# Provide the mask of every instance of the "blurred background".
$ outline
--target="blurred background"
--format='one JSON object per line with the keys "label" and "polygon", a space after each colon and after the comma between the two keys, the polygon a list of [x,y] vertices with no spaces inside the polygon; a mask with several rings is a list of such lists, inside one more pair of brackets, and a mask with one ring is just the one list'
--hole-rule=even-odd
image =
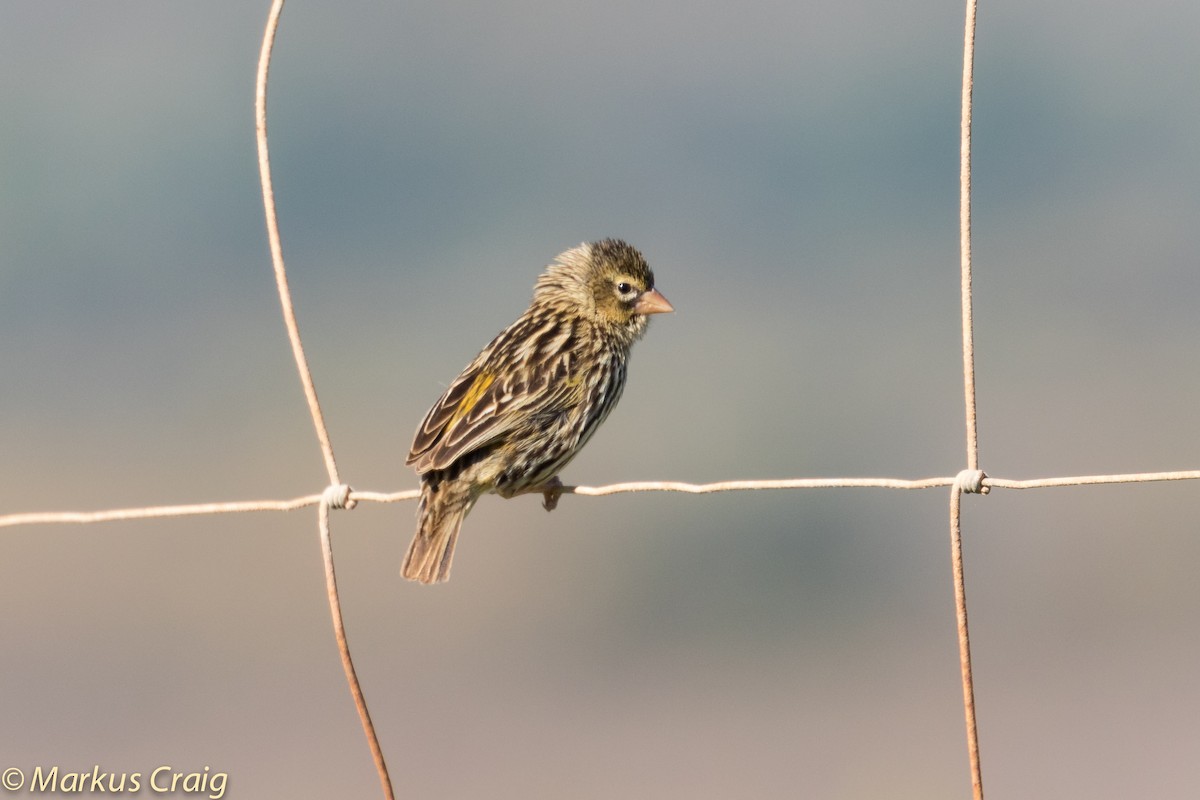
{"label": "blurred background", "polygon": [[[964,466],[958,301],[958,126],[963,8],[960,2],[293,3],[284,12],[269,87],[272,159],[284,245],[298,316],[344,479],[356,488],[391,492],[417,485],[403,462],[417,421],[463,365],[526,306],[536,274],[561,250],[605,235],[626,238],[644,251],[678,313],[657,319],[634,354],[623,404],[563,476],[569,484],[658,479],[953,475]],[[398,579],[416,507],[365,505],[332,521],[349,640],[399,795],[418,798],[969,797],[947,540],[946,491],[829,490],[708,496],[567,497],[551,516],[532,498],[483,500],[466,523],[451,583],[431,590]],[[0,513],[292,497],[321,491],[326,476],[283,330],[264,231],[253,138],[253,78],[268,2],[48,4],[20,0],[0,7]],[[984,4],[979,17],[975,125],[975,290],[981,467],[1007,478],[1198,468],[1200,220],[1200,5],[1167,1],[1037,3]],[[0,767],[228,772],[227,798],[377,797],[377,780],[341,673],[324,598],[314,512],[6,529],[0,535]],[[1189,483],[997,492],[965,500],[966,557],[985,786],[998,798],[1175,797],[1192,790],[1199,707],[1200,485]]]}

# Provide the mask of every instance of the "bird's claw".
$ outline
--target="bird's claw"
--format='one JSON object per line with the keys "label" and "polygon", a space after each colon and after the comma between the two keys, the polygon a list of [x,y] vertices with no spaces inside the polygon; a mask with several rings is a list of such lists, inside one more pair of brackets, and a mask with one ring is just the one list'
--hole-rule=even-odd
{"label": "bird's claw", "polygon": [[559,499],[563,493],[563,484],[559,478],[555,477],[548,481],[540,488],[543,495],[543,506],[547,512],[553,511],[557,506]]}

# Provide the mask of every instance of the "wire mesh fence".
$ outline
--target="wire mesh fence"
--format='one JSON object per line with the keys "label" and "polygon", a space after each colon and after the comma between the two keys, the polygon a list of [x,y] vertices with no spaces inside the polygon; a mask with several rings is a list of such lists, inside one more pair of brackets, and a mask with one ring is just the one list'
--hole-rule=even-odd
{"label": "wire mesh fence", "polygon": [[[966,439],[965,465],[953,475],[915,479],[891,478],[808,478],[757,480],[732,480],[701,484],[666,481],[631,482],[598,486],[566,486],[563,493],[593,497],[640,492],[672,492],[702,494],[737,491],[821,489],[949,489],[952,574],[955,592],[967,742],[974,797],[983,798],[983,784],[978,729],[974,705],[962,542],[961,497],[964,493],[985,494],[994,489],[1023,489],[1130,483],[1200,480],[1200,470],[1173,471],[1019,479],[990,476],[983,471],[977,430],[972,311],[973,296],[971,254],[971,145],[972,87],[976,2],[967,1],[962,92],[961,148],[960,273]],[[361,502],[391,503],[417,499],[418,491],[376,492],[354,489],[343,483],[301,340],[283,259],[283,246],[277,223],[267,143],[267,104],[268,68],[284,0],[274,0],[260,54],[256,100],[259,162],[270,247],[285,325],[328,477],[328,485],[322,492],[289,499],[161,506],[93,511],[22,512],[0,516],[0,527],[69,523],[85,524],[180,516],[297,510],[315,506],[322,544],[328,599],[344,669],[386,797],[395,797],[381,744],[376,737],[363,691],[357,679],[346,636],[334,572],[329,520],[330,509],[349,509]]]}

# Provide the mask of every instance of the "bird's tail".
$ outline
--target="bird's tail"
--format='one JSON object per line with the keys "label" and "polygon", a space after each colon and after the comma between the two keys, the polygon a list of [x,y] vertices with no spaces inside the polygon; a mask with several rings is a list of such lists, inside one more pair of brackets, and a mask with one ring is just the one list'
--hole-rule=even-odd
{"label": "bird's tail", "polygon": [[454,480],[422,481],[422,493],[418,510],[418,526],[403,563],[401,574],[404,578],[428,584],[448,581],[455,547],[463,520],[473,506],[479,495],[469,484]]}

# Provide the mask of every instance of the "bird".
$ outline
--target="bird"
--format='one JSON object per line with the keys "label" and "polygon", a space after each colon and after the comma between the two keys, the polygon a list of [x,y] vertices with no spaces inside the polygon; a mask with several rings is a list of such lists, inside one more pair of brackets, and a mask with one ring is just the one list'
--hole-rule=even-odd
{"label": "bird", "polygon": [[417,429],[407,461],[421,479],[417,529],[400,570],[404,578],[426,584],[448,581],[457,540],[465,517],[482,495],[491,492],[506,498],[537,491],[544,494],[544,508],[553,510],[562,488],[558,473],[582,448],[608,416],[624,391],[630,349],[645,334],[650,316],[675,310],[655,286],[653,273],[640,251],[620,239],[606,239],[579,245],[558,255],[537,279],[531,303],[520,317],[497,335],[454,380],[430,409]]}

